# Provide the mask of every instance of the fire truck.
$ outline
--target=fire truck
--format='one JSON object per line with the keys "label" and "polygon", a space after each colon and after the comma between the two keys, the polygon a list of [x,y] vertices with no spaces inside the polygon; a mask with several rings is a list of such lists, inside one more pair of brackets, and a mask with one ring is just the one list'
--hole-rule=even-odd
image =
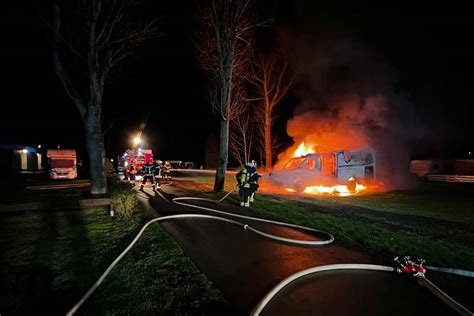
{"label": "fire truck", "polygon": [[127,149],[124,154],[118,157],[118,170],[120,179],[124,179],[125,177],[129,177],[130,166],[134,163],[139,175],[144,165],[149,162],[153,162],[153,154],[151,149],[133,148],[135,149]]}

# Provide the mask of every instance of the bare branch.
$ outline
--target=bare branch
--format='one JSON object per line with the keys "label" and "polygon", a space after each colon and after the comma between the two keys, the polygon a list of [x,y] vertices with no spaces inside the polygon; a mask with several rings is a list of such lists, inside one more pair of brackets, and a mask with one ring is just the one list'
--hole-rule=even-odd
{"label": "bare branch", "polygon": [[278,105],[287,94],[293,82],[293,76],[289,68],[284,55],[280,50],[266,55],[261,54],[256,56],[251,66],[247,81],[255,87],[257,98],[261,100],[258,104],[260,115],[255,116],[258,122],[257,124],[263,128],[257,134],[260,139],[258,141],[259,145],[263,146],[266,158],[266,167],[271,169],[273,154],[274,144],[271,130],[273,123],[278,116],[276,109]]}
{"label": "bare branch", "polygon": [[60,34],[60,9],[59,4],[55,1],[53,8],[53,41],[52,50],[53,62],[55,69],[55,71],[63,86],[66,92],[80,112],[82,118],[84,118],[86,113],[86,109],[84,105],[83,101],[72,84],[62,62],[61,57],[59,45],[60,39],[58,35]]}

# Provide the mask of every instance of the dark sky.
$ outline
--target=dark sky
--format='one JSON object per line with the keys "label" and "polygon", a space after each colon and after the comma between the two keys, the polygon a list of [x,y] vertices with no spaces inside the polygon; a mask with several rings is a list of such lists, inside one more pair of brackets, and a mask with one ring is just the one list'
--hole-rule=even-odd
{"label": "dark sky", "polygon": [[[408,94],[419,114],[420,123],[430,127],[430,133],[414,155],[462,156],[474,150],[472,127],[472,88],[474,84],[474,68],[473,17],[467,3],[418,5],[397,3],[399,7],[383,7],[380,1],[374,3],[301,0],[291,1],[277,1],[276,30],[289,29],[295,34],[315,35],[326,37],[349,37],[380,53],[388,64],[397,70],[397,86]],[[112,157],[130,145],[130,140],[141,122],[148,122],[143,134],[150,146],[163,159],[203,160],[205,142],[208,134],[216,129],[216,122],[206,101],[205,81],[195,62],[192,43],[194,6],[192,1],[159,1],[149,13],[162,16],[163,36],[155,40],[119,68],[106,88],[104,99],[104,129],[113,124],[106,136],[108,156]],[[47,34],[35,1],[10,1],[2,4],[0,23],[2,46],[0,50],[0,68],[2,72],[2,111],[0,126],[0,143],[42,144],[83,147],[81,122],[78,113],[63,91],[53,71]],[[271,1],[260,1],[260,7],[272,11]],[[291,103],[283,115],[283,122],[291,113]],[[296,52],[306,48],[295,47]]]}

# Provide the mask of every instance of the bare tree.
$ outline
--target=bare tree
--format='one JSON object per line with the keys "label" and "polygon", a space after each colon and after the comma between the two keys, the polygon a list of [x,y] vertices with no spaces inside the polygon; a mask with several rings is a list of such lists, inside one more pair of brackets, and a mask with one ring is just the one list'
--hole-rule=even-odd
{"label": "bare tree", "polygon": [[254,133],[255,129],[254,126],[253,117],[250,108],[247,108],[238,116],[231,122],[230,131],[230,137],[229,148],[230,152],[235,159],[242,165],[249,161],[252,150],[254,146],[253,142],[254,138]]}
{"label": "bare tree", "polygon": [[[52,51],[53,61],[56,73],[67,94],[79,111],[83,122],[85,133],[85,141],[90,160],[91,194],[96,195],[102,195],[108,192],[106,176],[104,169],[105,157],[104,141],[101,123],[101,116],[104,87],[111,70],[137,47],[149,39],[156,36],[156,19],[145,23],[135,21],[137,14],[136,10],[137,0],[100,0],[74,1],[72,7],[69,1],[57,1],[53,4],[52,21],[53,40]],[[74,32],[74,37],[69,36]]]}
{"label": "bare tree", "polygon": [[253,0],[209,0],[206,6],[199,11],[199,21],[202,28],[198,33],[196,44],[198,52],[198,59],[202,67],[208,76],[210,88],[210,100],[214,111],[220,119],[219,153],[219,157],[214,186],[214,191],[222,191],[224,187],[225,175],[228,159],[229,132],[230,122],[240,114],[242,102],[237,95],[241,88],[241,83],[246,73],[253,46],[253,37],[252,30],[256,25],[253,10]]}
{"label": "bare tree", "polygon": [[255,86],[256,90],[259,107],[256,124],[259,128],[256,135],[260,135],[261,144],[264,149],[265,155],[265,165],[267,169],[272,168],[273,162],[273,150],[277,143],[275,139],[272,135],[272,127],[275,119],[278,117],[276,109],[278,105],[287,94],[293,82],[293,76],[290,70],[285,57],[281,50],[266,54],[260,54],[255,57],[252,64],[250,73],[247,78],[249,82]]}

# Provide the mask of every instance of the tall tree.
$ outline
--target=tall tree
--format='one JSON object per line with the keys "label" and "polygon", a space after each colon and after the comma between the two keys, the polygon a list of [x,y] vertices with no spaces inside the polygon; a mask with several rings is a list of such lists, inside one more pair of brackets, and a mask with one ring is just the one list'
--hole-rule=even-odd
{"label": "tall tree", "polygon": [[247,78],[249,82],[255,86],[256,90],[258,105],[257,126],[259,126],[263,140],[262,144],[265,152],[265,167],[270,170],[273,165],[273,150],[276,142],[272,134],[272,127],[275,120],[278,116],[277,106],[287,94],[293,82],[293,75],[289,67],[284,55],[281,51],[277,50],[270,53],[262,54],[258,54],[253,60],[250,73]]}
{"label": "tall tree", "polygon": [[210,101],[214,110],[220,121],[219,146],[219,157],[214,186],[214,191],[222,191],[224,187],[225,175],[228,159],[229,130],[230,122],[238,116],[243,100],[235,95],[241,88],[241,83],[246,74],[253,46],[253,27],[256,26],[254,16],[253,0],[209,0],[199,13],[199,21],[201,28],[197,35],[197,41],[198,59],[202,67],[208,76],[210,89]]}
{"label": "tall tree", "polygon": [[235,159],[243,166],[245,163],[250,161],[250,157],[253,147],[254,134],[255,130],[253,113],[248,105],[231,123],[230,130],[230,139],[229,148],[230,152]]}
{"label": "tall tree", "polygon": [[63,1],[58,0],[53,4],[52,21],[53,40],[52,51],[53,61],[56,73],[66,92],[78,110],[83,122],[85,133],[85,141],[90,160],[91,195],[102,195],[107,193],[108,189],[104,167],[105,159],[104,141],[101,123],[101,119],[104,89],[106,82],[111,70],[137,47],[156,35],[156,19],[148,22],[138,21],[137,0],[109,0]]}

